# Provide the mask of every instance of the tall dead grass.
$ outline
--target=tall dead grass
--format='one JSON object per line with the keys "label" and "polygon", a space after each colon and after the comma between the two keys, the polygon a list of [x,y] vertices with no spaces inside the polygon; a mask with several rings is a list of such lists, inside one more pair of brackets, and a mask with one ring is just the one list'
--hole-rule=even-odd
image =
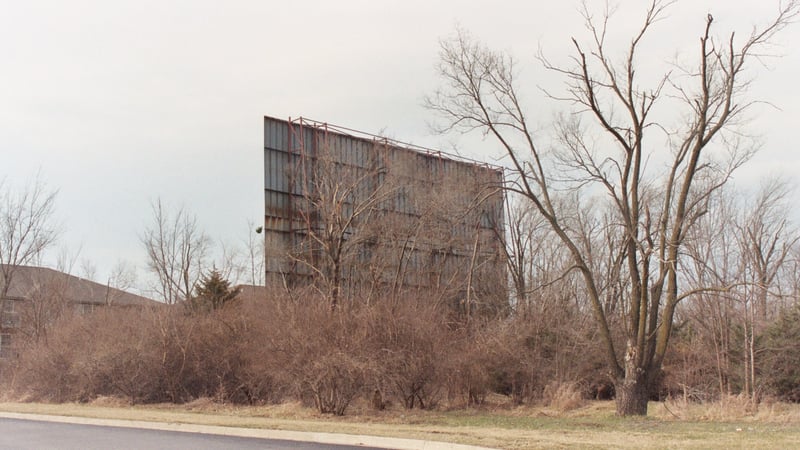
{"label": "tall dead grass", "polygon": [[565,412],[577,409],[585,406],[587,402],[583,397],[581,390],[575,382],[554,382],[547,385],[544,390],[543,397],[543,404],[550,408],[554,409],[560,412]]}
{"label": "tall dead grass", "polygon": [[767,399],[760,401],[754,401],[751,397],[742,395],[726,395],[712,401],[698,402],[681,398],[672,398],[653,404],[650,409],[652,416],[663,420],[704,421],[726,422],[733,421],[750,421],[776,423],[800,423],[800,405]]}

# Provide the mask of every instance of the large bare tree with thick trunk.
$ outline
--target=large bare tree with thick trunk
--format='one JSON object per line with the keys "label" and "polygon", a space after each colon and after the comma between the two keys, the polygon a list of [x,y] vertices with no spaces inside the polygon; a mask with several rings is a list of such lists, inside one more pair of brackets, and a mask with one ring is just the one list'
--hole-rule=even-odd
{"label": "large bare tree with thick trunk", "polygon": [[[579,272],[602,340],[604,355],[616,388],[617,413],[621,415],[646,415],[650,387],[659,372],[669,343],[676,308],[682,299],[694,292],[682,285],[681,250],[688,232],[705,212],[710,197],[753,152],[735,128],[742,124],[743,114],[753,103],[744,96],[753,76],[743,72],[759,59],[771,39],[799,13],[796,0],[780,7],[774,21],[742,38],[733,34],[717,40],[712,32],[714,18],[708,15],[691,65],[676,68],[650,80],[641,79],[639,55],[647,51],[645,43],[671,2],[655,0],[648,5],[641,24],[620,56],[611,47],[610,13],[594,16],[585,3],[582,14],[589,38],[587,43],[573,38],[572,64],[558,65],[541,56],[544,67],[563,77],[567,86],[563,94],[548,93],[550,98],[576,108],[556,121],[552,140],[536,132],[518,95],[513,58],[491,50],[461,32],[453,39],[442,42],[439,70],[445,86],[428,99],[428,106],[448,120],[443,129],[478,130],[496,139],[505,150],[515,177],[506,188],[524,196],[544,219],[572,257],[572,270]],[[604,308],[608,286],[625,286],[619,294],[620,308]],[[597,264],[591,252],[600,245],[611,246],[612,264]],[[610,273],[622,282],[606,283]],[[677,124],[668,123],[675,116]]]}

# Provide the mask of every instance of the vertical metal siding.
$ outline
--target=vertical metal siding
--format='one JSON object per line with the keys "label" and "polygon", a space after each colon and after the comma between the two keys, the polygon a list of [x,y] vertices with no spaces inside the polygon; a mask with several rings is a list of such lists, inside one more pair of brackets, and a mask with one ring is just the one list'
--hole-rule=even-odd
{"label": "vertical metal siding", "polygon": [[[381,167],[401,180],[399,188],[394,196],[381,203],[381,208],[398,215],[397,221],[415,220],[413,215],[421,213],[420,197],[432,193],[448,197],[438,199],[456,205],[468,205],[480,190],[501,183],[503,175],[501,170],[446,158],[436,154],[422,153],[377,139],[372,140],[354,137],[327,130],[324,126],[273,119],[265,117],[264,185],[265,189],[265,225],[272,241],[301,249],[308,244],[302,236],[307,227],[318,228],[320,223],[306,224],[299,215],[292,213],[303,207],[304,199],[313,189],[312,176],[317,157],[324,153],[330,156],[341,170],[363,176]],[[481,207],[476,208],[443,229],[442,242],[418,243],[419,252],[409,256],[411,266],[420,267],[432,258],[441,260],[447,273],[458,269],[471,255],[476,228],[488,229],[503,223],[504,200],[502,192],[498,190],[496,195],[491,195]],[[493,258],[492,251],[499,251],[498,237],[489,230],[478,234],[482,259]],[[365,198],[370,194],[366,186],[359,186],[355,194],[355,198]],[[370,186],[376,186],[386,179],[386,173],[379,173]],[[448,247],[448,257],[442,257],[435,249]],[[469,184],[476,180],[480,185],[476,189],[462,189]]]}
{"label": "vertical metal siding", "polygon": [[265,127],[264,146],[267,148],[286,151],[287,137],[288,130],[287,129],[287,125],[285,121],[264,117]]}

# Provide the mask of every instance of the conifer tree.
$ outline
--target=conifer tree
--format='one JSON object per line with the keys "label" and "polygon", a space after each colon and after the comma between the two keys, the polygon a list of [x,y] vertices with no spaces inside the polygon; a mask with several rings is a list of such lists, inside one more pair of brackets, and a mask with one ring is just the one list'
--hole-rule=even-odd
{"label": "conifer tree", "polygon": [[200,282],[195,290],[195,295],[189,300],[188,305],[193,312],[207,312],[216,310],[221,308],[226,304],[236,298],[240,292],[240,287],[232,287],[229,281],[223,277],[221,273],[214,267],[208,274],[202,276]]}

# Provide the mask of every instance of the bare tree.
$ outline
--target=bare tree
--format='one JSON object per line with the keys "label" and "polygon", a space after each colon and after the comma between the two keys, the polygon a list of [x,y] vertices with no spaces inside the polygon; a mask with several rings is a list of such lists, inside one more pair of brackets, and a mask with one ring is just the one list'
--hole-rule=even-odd
{"label": "bare tree", "polygon": [[119,259],[112,268],[106,283],[107,289],[106,302],[109,306],[115,303],[119,294],[123,291],[128,291],[136,285],[137,275],[136,266],[125,260]]}
{"label": "bare tree", "polygon": [[19,330],[23,345],[30,345],[42,341],[46,343],[54,324],[60,319],[71,312],[69,301],[64,295],[68,290],[71,276],[63,272],[34,271],[26,281],[30,284],[26,286],[25,301],[19,306]]}
{"label": "bare tree", "polygon": [[15,191],[6,184],[4,180],[0,180],[0,300],[0,324],[5,322],[3,315],[6,308],[6,299],[17,268],[22,265],[27,265],[38,259],[43,251],[55,241],[58,235],[58,227],[53,218],[55,204],[56,192],[48,189],[42,180],[37,177],[19,191]]}
{"label": "bare tree", "polygon": [[348,278],[357,280],[365,289],[361,293],[368,303],[376,294],[394,304],[402,299],[424,296],[436,304],[445,304],[468,320],[472,315],[482,315],[508,311],[505,274],[501,257],[503,239],[498,237],[502,223],[502,193],[499,189],[499,171],[490,168],[431,158],[422,166],[410,151],[396,158],[383,177],[385,199],[380,202],[368,222],[362,223],[360,232],[369,238],[360,244],[362,248],[361,257],[351,268]]}
{"label": "bare tree", "polygon": [[[697,294],[686,300],[682,312],[697,331],[696,340],[702,341],[702,345],[710,352],[716,374],[716,383],[719,395],[723,396],[732,394],[733,386],[731,376],[733,364],[731,359],[734,343],[733,328],[737,322],[738,301],[733,290],[742,278],[742,260],[736,240],[736,197],[731,190],[722,189],[713,198],[709,208],[710,213],[700,218],[687,237],[685,248],[686,258],[683,275],[687,284],[697,289]],[[732,290],[712,291],[702,291],[702,286],[728,286]],[[684,397],[688,399],[691,386],[684,386]]]}
{"label": "bare tree", "polygon": [[58,227],[53,221],[56,192],[48,190],[45,184],[38,177],[20,191],[15,193],[4,181],[0,179],[0,293],[4,298],[8,290],[16,266],[29,264],[40,256],[41,252],[54,242],[58,234]]}
{"label": "bare tree", "polygon": [[543,309],[563,307],[563,305],[551,305],[557,302],[564,290],[572,281],[573,276],[565,269],[572,265],[570,257],[558,241],[546,221],[524,200],[516,196],[508,207],[506,244],[504,249],[507,267],[512,284],[515,310],[518,316],[529,317],[533,314],[540,314]]}
{"label": "bare tree", "polygon": [[754,309],[758,320],[762,325],[771,317],[768,302],[769,295],[779,296],[775,282],[792,250],[800,238],[796,229],[791,225],[788,212],[787,196],[789,192],[786,182],[776,178],[772,178],[761,185],[751,206],[743,210],[747,212],[737,229],[739,242],[748,267],[748,277],[756,293]]}
{"label": "bare tree", "polygon": [[512,283],[515,309],[519,312],[526,310],[528,294],[531,278],[529,273],[531,253],[536,251],[536,245],[542,241],[535,239],[536,224],[534,218],[530,217],[532,211],[526,204],[510,203],[507,209],[507,222],[508,235],[504,251],[507,266]]}
{"label": "bare tree", "polygon": [[148,254],[148,267],[157,277],[157,290],[165,303],[174,304],[190,298],[207,264],[207,254],[210,243],[209,239],[198,227],[196,218],[180,207],[172,216],[159,199],[152,205],[153,223],[144,230],[141,240]]}
{"label": "bare tree", "polygon": [[[740,144],[734,129],[751,103],[744,95],[751,80],[744,74],[770,40],[798,14],[798,2],[785,4],[771,23],[738,41],[734,34],[718,42],[712,35],[713,16],[709,15],[700,36],[696,62],[679,73],[667,72],[647,86],[637,70],[638,58],[655,23],[662,19],[670,2],[655,0],[649,4],[641,25],[621,58],[614,55],[606,37],[612,32],[608,11],[597,20],[584,2],[583,16],[589,35],[588,45],[575,40],[571,66],[562,67],[540,58],[545,67],[566,79],[566,93],[550,97],[577,106],[577,110],[555,123],[555,142],[545,143],[530,125],[516,88],[513,58],[490,50],[461,32],[455,39],[442,42],[439,70],[446,87],[428,99],[428,106],[448,120],[443,129],[479,130],[495,138],[505,150],[516,177],[506,188],[527,198],[572,255],[572,269],[580,273],[599,333],[608,367],[615,384],[618,415],[646,415],[650,387],[658,375],[671,337],[676,309],[680,301],[692,293],[681,286],[681,251],[688,232],[705,212],[710,197],[751,154],[752,148]],[[609,273],[600,273],[589,251],[598,239],[606,241],[620,257],[614,269],[625,290],[619,294],[624,303],[618,320],[604,309],[602,281]],[[678,125],[653,121],[660,106],[680,112]],[[611,210],[602,230],[583,226],[604,213],[602,207]],[[614,330],[622,332],[624,349],[615,339]],[[582,204],[601,205],[584,214]]]}
{"label": "bare tree", "polygon": [[782,269],[793,248],[800,238],[790,223],[787,212],[786,197],[788,192],[786,183],[774,178],[761,185],[751,205],[745,207],[736,227],[736,235],[742,260],[741,290],[744,374],[744,393],[757,400],[758,392],[756,379],[758,362],[756,356],[758,352],[757,339],[763,332],[769,319],[776,316],[771,311],[769,299],[779,297],[780,287],[777,282]]}
{"label": "bare tree", "polygon": [[389,199],[394,187],[383,179],[384,167],[376,162],[366,166],[346,160],[335,141],[322,135],[315,155],[301,162],[292,175],[304,189],[299,214],[306,226],[302,233],[302,242],[291,251],[290,258],[310,271],[312,278],[333,309],[337,308],[342,292],[344,274],[359,258],[361,253],[368,248],[367,243],[374,238],[365,225],[378,216],[380,203]]}
{"label": "bare tree", "polygon": [[[766,329],[782,312],[792,292],[791,279],[785,275],[792,271],[791,255],[798,242],[798,235],[788,216],[787,200],[788,188],[784,181],[773,178],[763,182],[754,195],[728,189],[718,190],[708,207],[709,214],[704,215],[688,235],[685,250],[689,261],[683,274],[687,284],[698,291],[688,302],[681,313],[697,332],[697,339],[706,345],[714,362],[720,395],[743,393],[757,402],[761,384],[757,377],[761,363],[759,355],[765,351],[761,342]],[[703,286],[728,286],[724,291],[702,291]]]}
{"label": "bare tree", "polygon": [[232,243],[224,241],[219,242],[219,251],[214,263],[221,275],[232,283],[237,284],[245,282],[253,285],[264,286],[265,264],[265,242],[255,236],[263,231],[263,227],[256,227],[252,221],[248,220],[246,224],[246,237]]}

